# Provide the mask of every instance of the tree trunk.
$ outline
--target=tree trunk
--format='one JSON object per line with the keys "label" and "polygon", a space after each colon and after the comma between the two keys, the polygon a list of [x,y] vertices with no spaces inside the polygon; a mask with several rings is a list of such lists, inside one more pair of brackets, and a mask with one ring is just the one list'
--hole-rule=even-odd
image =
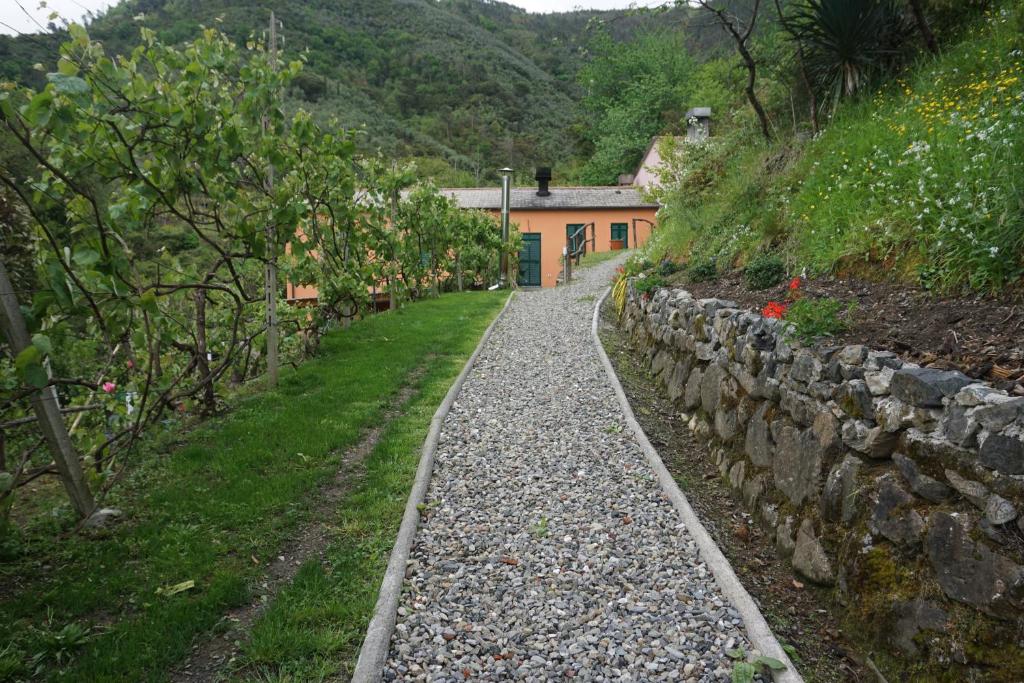
{"label": "tree trunk", "polygon": [[[41,431],[56,465],[59,477],[69,497],[73,508],[80,518],[85,518],[92,514],[95,508],[95,503],[85,481],[80,461],[72,443],[58,406],[56,391],[52,385],[31,393],[31,403]],[[22,313],[2,259],[0,261],[0,325],[15,357],[31,344]]]}
{"label": "tree trunk", "polygon": [[933,54],[938,54],[939,50],[937,41],[933,33],[927,20],[921,0],[909,0],[909,2],[917,27],[929,51]]}
{"label": "tree trunk", "polygon": [[[391,263],[389,269],[388,285],[389,295],[389,310],[395,310],[399,307],[396,293],[397,281],[397,270],[396,262],[397,258],[394,247],[392,245],[391,254]],[[396,230],[398,193],[397,190],[391,195],[391,213],[390,230]]]}
{"label": "tree trunk", "polygon": [[463,292],[463,274],[460,261],[458,254],[456,254],[455,259],[455,264],[457,280],[457,287],[459,292]]}
{"label": "tree trunk", "polygon": [[818,105],[816,93],[808,75],[804,61],[802,47],[798,46],[797,51],[797,57],[799,69],[803,82],[808,94],[808,101],[810,121],[812,130],[812,134],[816,136],[820,131],[820,126],[818,118]]}
{"label": "tree trunk", "polygon": [[163,375],[163,370],[161,360],[161,342],[158,336],[153,344],[153,348],[152,352],[153,358],[153,369],[154,377],[159,378]]}
{"label": "tree trunk", "polygon": [[195,315],[197,366],[199,378],[203,385],[202,394],[203,412],[206,416],[216,413],[216,402],[213,379],[210,372],[206,327],[206,306],[207,300],[206,291],[200,288],[195,290],[194,296],[195,300]]}
{"label": "tree trunk", "polygon": [[431,255],[433,286],[433,296],[437,299],[440,295],[439,270],[439,264],[437,256],[438,252],[436,238],[431,241],[432,246]]}
{"label": "tree trunk", "polygon": [[[342,307],[341,312],[343,329],[349,329],[351,325],[354,312],[347,301]],[[344,238],[343,261],[346,274],[348,269],[350,260],[349,249],[349,233],[346,231]]]}
{"label": "tree trunk", "polygon": [[748,82],[745,90],[748,100],[755,112],[758,118],[763,136],[768,142],[772,139],[767,115],[756,93],[755,87],[756,81],[756,63],[749,51],[745,45],[745,41],[737,41],[737,47],[742,57],[748,72]]}
{"label": "tree trunk", "polygon": [[707,0],[698,0],[701,7],[713,14],[721,26],[733,39],[748,73],[748,81],[745,90],[747,98],[758,118],[763,136],[769,141],[772,139],[767,115],[756,93],[755,87],[756,81],[756,62],[749,51],[746,45],[754,29],[759,12],[760,0],[755,0],[751,12],[751,16],[748,25],[744,28],[739,19],[726,14],[725,10],[715,7]]}
{"label": "tree trunk", "polygon": [[[271,388],[277,386],[279,375],[279,365],[278,342],[279,332],[277,310],[277,264],[276,231],[269,222],[265,229],[267,256],[264,289],[266,312],[266,332],[268,384]],[[276,70],[277,48],[277,24],[274,12],[270,11],[269,48],[272,69]],[[268,193],[272,190],[274,182],[274,168],[271,163],[267,169],[266,188]],[[269,119],[265,119],[265,126],[269,128]]]}

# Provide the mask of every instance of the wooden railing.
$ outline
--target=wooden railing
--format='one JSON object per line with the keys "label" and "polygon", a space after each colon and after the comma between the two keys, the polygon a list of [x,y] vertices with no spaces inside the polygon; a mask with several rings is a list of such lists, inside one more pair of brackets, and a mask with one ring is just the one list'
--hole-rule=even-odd
{"label": "wooden railing", "polygon": [[[590,243],[592,251],[596,251],[596,225],[594,221],[580,226],[574,233],[567,235],[563,263],[562,282],[568,284],[571,280],[573,263],[578,266],[582,257],[586,252],[587,243]],[[591,236],[589,240],[585,239],[588,226],[591,230]]]}

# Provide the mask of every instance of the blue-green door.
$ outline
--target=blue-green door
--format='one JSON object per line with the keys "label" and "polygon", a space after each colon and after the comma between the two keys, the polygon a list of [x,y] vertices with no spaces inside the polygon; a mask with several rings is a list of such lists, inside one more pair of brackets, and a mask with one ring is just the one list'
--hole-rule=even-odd
{"label": "blue-green door", "polygon": [[582,248],[582,254],[585,254],[586,250],[585,230],[580,230],[585,224],[568,224],[566,230],[567,243],[574,254]]}
{"label": "blue-green door", "polygon": [[628,237],[628,223],[611,223],[611,241],[621,240],[623,243],[623,248],[629,248]]}
{"label": "blue-green door", "polygon": [[541,233],[523,233],[521,250],[519,256],[519,275],[518,282],[520,286],[541,286]]}

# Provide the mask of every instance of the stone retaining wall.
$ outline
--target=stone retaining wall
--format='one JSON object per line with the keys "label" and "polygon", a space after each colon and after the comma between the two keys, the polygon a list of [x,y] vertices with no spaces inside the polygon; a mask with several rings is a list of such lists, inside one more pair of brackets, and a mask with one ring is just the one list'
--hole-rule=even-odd
{"label": "stone retaining wall", "polygon": [[920,367],[891,353],[860,346],[806,348],[791,340],[786,323],[737,308],[734,302],[714,299],[695,300],[687,291],[660,289],[648,300],[631,289],[622,321],[650,367],[695,432],[714,438],[710,453],[725,478],[773,536],[779,553],[790,558],[796,571],[815,583],[836,587],[836,598],[847,607],[850,625],[898,658],[912,658],[953,676],[1024,676],[1024,565],[1024,429],[1024,401],[956,372]]}

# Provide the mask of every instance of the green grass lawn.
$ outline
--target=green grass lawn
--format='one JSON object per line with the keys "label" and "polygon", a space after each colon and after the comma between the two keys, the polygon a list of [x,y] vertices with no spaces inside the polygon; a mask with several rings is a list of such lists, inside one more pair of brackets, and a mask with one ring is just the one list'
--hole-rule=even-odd
{"label": "green grass lawn", "polygon": [[[56,680],[93,681],[166,680],[166,672],[187,654],[193,639],[216,625],[225,611],[250,600],[250,583],[291,533],[310,515],[313,493],[336,472],[343,450],[357,441],[362,430],[376,422],[412,372],[427,363],[405,412],[389,426],[366,464],[367,474],[341,505],[328,566],[310,563],[258,624],[247,660],[271,673],[300,670],[297,680],[309,680],[317,667],[339,669],[340,659],[353,657],[370,614],[416,466],[419,449],[434,410],[505,299],[505,292],[454,294],[416,304],[397,313],[371,317],[324,339],[319,357],[284,375],[278,389],[244,398],[230,414],[201,426],[172,448],[152,447],[138,458],[144,460],[106,502],[125,511],[125,521],[98,534],[58,537],[50,524],[4,538],[0,558],[0,680],[16,680],[31,675],[36,657],[44,676]],[[167,596],[157,589],[195,580],[194,589]]]}
{"label": "green grass lawn", "polygon": [[423,440],[433,414],[465,361],[462,357],[448,357],[432,365],[428,373],[416,383],[416,391],[402,415],[391,423],[366,461],[366,475],[359,488],[346,499],[332,520],[335,536],[326,554],[326,562],[310,561],[301,568],[293,584],[286,588],[254,627],[251,642],[246,645],[237,675],[242,680],[313,681],[340,672],[346,680],[351,673],[376,600],[379,588],[419,460]]}

